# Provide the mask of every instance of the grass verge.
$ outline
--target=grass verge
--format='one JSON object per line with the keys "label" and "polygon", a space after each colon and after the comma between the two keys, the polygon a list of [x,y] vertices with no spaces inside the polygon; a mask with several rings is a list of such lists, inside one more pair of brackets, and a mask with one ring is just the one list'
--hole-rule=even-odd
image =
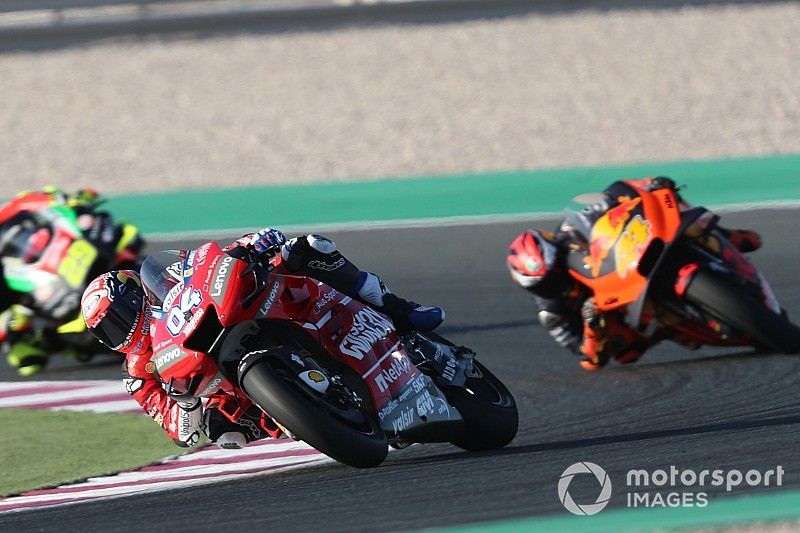
{"label": "grass verge", "polygon": [[7,496],[38,488],[42,488],[141,466],[182,452],[150,418],[136,414],[107,413],[103,414],[61,411],[37,411],[18,409],[0,409],[0,496]]}

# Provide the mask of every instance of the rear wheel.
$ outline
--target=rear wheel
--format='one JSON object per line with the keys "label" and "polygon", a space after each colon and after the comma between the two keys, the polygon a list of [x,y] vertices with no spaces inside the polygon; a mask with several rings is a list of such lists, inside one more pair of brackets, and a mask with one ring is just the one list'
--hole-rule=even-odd
{"label": "rear wheel", "polygon": [[800,353],[800,328],[793,324],[783,315],[778,315],[771,311],[760,301],[710,272],[706,270],[698,270],[694,275],[685,292],[686,299],[696,304],[727,324],[752,337],[756,342],[777,352],[790,353]]}
{"label": "rear wheel", "polygon": [[321,452],[340,462],[359,468],[375,467],[384,461],[388,451],[388,443],[370,407],[369,399],[364,400],[364,406],[358,406],[342,398],[324,396],[311,389],[288,371],[272,364],[269,357],[261,357],[240,376],[241,387],[255,403],[297,437]]}
{"label": "rear wheel", "polygon": [[448,400],[461,414],[464,420],[464,426],[460,434],[450,442],[464,450],[475,451],[502,448],[511,442],[516,435],[518,428],[518,413],[515,400],[504,384],[482,365],[477,361],[473,361],[478,376],[468,378],[464,387],[446,387],[444,391]]}

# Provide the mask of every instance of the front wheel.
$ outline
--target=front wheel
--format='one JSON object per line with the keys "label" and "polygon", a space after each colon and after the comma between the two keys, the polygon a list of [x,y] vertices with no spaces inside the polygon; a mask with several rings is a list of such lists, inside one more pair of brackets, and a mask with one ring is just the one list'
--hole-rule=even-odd
{"label": "front wheel", "polygon": [[250,398],[262,409],[296,436],[324,454],[340,462],[359,468],[373,467],[382,463],[388,452],[388,443],[373,413],[366,407],[368,399],[362,407],[335,402],[311,390],[290,373],[279,367],[273,367],[268,357],[263,357],[247,368],[240,378],[241,386]]}
{"label": "front wheel", "polygon": [[451,441],[452,444],[469,451],[476,451],[502,448],[511,442],[516,435],[518,428],[518,412],[514,398],[502,382],[477,361],[473,361],[477,376],[467,378],[464,387],[445,387],[444,393],[451,405],[457,409],[464,419],[464,426],[458,436]]}
{"label": "front wheel", "polygon": [[694,275],[685,292],[686,299],[701,307],[717,318],[741,332],[751,336],[756,342],[777,352],[790,353],[800,353],[800,328],[793,324],[784,316],[773,313],[764,304],[738,288],[706,270],[699,269]]}

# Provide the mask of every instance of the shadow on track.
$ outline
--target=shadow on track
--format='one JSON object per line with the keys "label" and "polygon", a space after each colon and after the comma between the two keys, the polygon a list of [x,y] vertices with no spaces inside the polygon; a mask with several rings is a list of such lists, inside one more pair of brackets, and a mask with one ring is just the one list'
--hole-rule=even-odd
{"label": "shadow on track", "polygon": [[454,452],[414,458],[405,460],[393,460],[392,465],[437,463],[457,459],[463,459],[469,457],[495,457],[521,455],[549,451],[559,451],[586,448],[602,445],[628,443],[654,439],[659,439],[720,432],[764,428],[778,426],[800,424],[800,415],[788,416],[757,420],[753,419],[658,430],[653,430],[581,439],[567,440],[517,446],[510,446],[502,449],[482,452]]}

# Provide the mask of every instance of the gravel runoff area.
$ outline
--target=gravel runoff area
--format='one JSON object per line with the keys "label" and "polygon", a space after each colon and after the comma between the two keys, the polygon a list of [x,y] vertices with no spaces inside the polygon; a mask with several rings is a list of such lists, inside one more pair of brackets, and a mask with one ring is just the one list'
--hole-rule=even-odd
{"label": "gravel runoff area", "polygon": [[56,183],[69,188],[92,185],[114,193],[181,188],[316,181],[610,163],[800,152],[800,3],[710,5],[667,9],[589,9],[480,20],[342,27],[325,30],[234,34],[202,38],[190,36],[103,41],[82,46],[0,53],[0,197],[22,187]]}

